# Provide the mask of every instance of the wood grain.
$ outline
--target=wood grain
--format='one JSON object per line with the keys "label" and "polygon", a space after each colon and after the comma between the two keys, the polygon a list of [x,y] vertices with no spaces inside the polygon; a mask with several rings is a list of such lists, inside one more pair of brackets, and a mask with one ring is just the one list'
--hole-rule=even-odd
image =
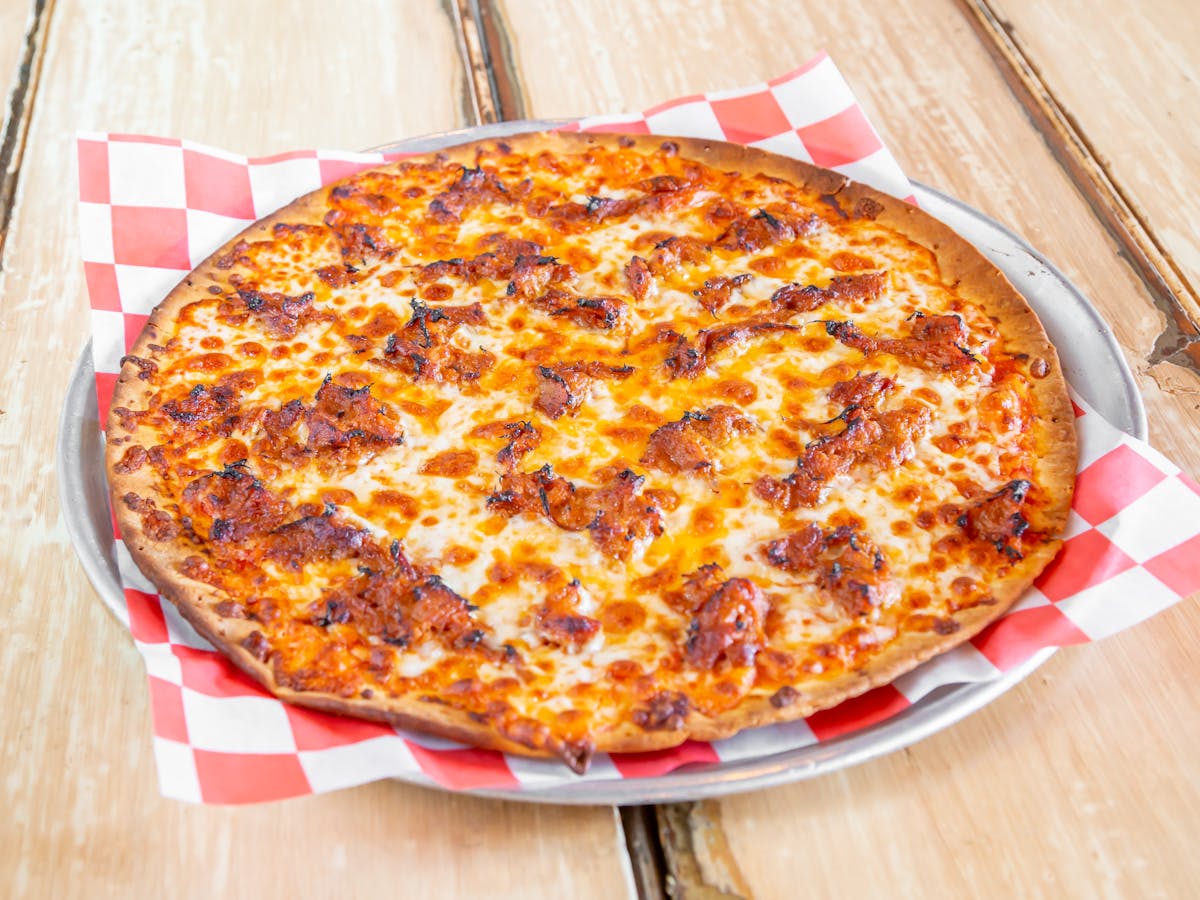
{"label": "wood grain", "polygon": [[633,890],[619,822],[613,809],[571,809],[483,801],[387,782],[329,795],[248,808],[202,808],[160,798],[153,761],[145,675],[128,634],[102,607],[74,559],[56,497],[52,450],[61,400],[72,364],[87,339],[88,319],[77,248],[73,147],[76,128],[178,135],[259,154],[315,145],[352,148],[466,124],[463,72],[446,6],[434,0],[346,5],[153,2],[98,4],[59,0],[50,23],[42,88],[35,105],[0,280],[0,492],[7,525],[0,561],[6,587],[0,595],[0,735],[0,895],[19,897],[251,897],[398,894],[417,897],[618,897]]}
{"label": "wood grain", "polygon": [[1200,248],[1194,224],[1200,219],[1200,199],[1192,187],[1200,167],[1200,55],[1200,15],[1191,0],[1157,0],[1148,4],[1112,5],[1097,23],[1095,5],[1077,0],[1048,4],[1022,0],[993,0],[990,4],[1016,45],[1036,64],[1038,74],[1086,137],[1096,158],[1113,176],[1147,230],[1176,265],[1191,315],[1200,321]]}
{"label": "wood grain", "polygon": [[725,800],[721,805],[726,835],[743,871],[752,879],[754,897],[792,896],[774,873],[801,857],[821,864],[805,868],[805,881],[813,896],[1132,897],[1194,896],[1200,877],[1191,828],[1200,813],[1195,755],[1200,725],[1188,697],[1200,660],[1194,639],[1195,609],[1176,608],[1155,621],[1097,645],[1063,651],[1026,682],[969,719],[905,751],[831,777]]}
{"label": "wood grain", "polygon": [[[1189,268],[1160,236],[1161,228],[1139,203],[1135,193],[1100,149],[1106,142],[1123,139],[1102,132],[1094,139],[1084,130],[1067,99],[1061,98],[1017,33],[988,0],[958,0],[1013,91],[1056,156],[1109,231],[1166,320],[1147,362],[1153,376],[1159,363],[1169,363],[1200,373],[1200,287],[1190,275]],[[1190,201],[1190,193],[1179,194],[1186,182],[1187,168],[1169,147],[1158,164],[1158,151],[1147,145],[1141,132],[1134,142],[1166,177],[1152,187],[1157,199],[1170,193],[1166,208],[1173,212]],[[1151,112],[1179,102],[1187,116],[1187,100],[1168,91],[1161,94],[1149,92]],[[1089,77],[1086,90],[1073,92],[1069,100],[1094,105],[1096,79]],[[1122,55],[1101,56],[1102,65],[1126,66]],[[1151,123],[1130,119],[1119,124],[1133,132]],[[1148,104],[1132,100],[1139,112]],[[1180,155],[1190,155],[1186,143]],[[1130,78],[1129,83],[1136,87],[1139,79]]]}
{"label": "wood grain", "polygon": [[[984,711],[912,749],[835,776],[665,814],[664,822],[688,822],[688,839],[674,848],[692,857],[687,869],[699,871],[694,897],[716,890],[759,897],[979,895],[1000,896],[1183,895],[1200,883],[1200,867],[1190,847],[1191,824],[1200,818],[1200,762],[1191,750],[1200,734],[1190,683],[1200,671],[1195,639],[1200,613],[1192,602],[1102,643],[1061,653],[1031,679]],[[985,46],[953,0],[920,0],[881,8],[867,1],[813,4],[663,2],[650,11],[636,0],[572,0],[549,7],[520,0],[497,0],[492,25],[506,32],[528,115],[549,117],[641,108],[674,96],[766,80],[827,47],[909,174],[956,195],[1014,228],[1059,265],[1091,298],[1115,329],[1145,395],[1154,443],[1187,469],[1200,472],[1198,379],[1184,368],[1149,362],[1166,323],[1143,284],[1012,94]],[[716,867],[705,846],[730,847],[742,887]],[[720,828],[724,842],[697,841],[701,829]],[[1093,8],[1082,20],[1101,30],[1109,20]],[[1077,78],[1063,56],[1063,78]]]}

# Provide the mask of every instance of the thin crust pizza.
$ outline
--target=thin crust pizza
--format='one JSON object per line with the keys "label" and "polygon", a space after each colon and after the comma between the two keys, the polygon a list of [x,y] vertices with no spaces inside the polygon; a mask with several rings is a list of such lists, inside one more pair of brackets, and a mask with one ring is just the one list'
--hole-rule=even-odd
{"label": "thin crust pizza", "polygon": [[581,772],[595,751],[648,751],[807,715],[881,684],[969,638],[1003,613],[1057,553],[1073,487],[1076,451],[1072,412],[1057,356],[1024,298],[971,245],[921,210],[823,169],[725,142],[608,135],[534,134],[470,144],[366,171],[302,198],[254,225],[199,266],[159,306],[122,366],[107,427],[108,473],[120,532],[139,567],[203,635],[240,667],[288,702],[397,724],[508,752],[557,756]]}

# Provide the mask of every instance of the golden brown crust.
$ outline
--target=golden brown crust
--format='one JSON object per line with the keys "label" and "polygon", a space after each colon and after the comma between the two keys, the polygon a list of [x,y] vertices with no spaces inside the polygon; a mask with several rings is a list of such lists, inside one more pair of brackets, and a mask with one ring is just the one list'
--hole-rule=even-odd
{"label": "golden brown crust", "polygon": [[[722,142],[679,138],[552,133],[523,135],[503,141],[519,153],[571,152],[588,145],[653,150],[669,140],[681,155],[719,169],[759,173],[803,185],[852,211],[866,201],[873,219],[933,252],[942,275],[983,308],[995,322],[1008,347],[1038,364],[1044,376],[1032,382],[1037,440],[1037,481],[1053,501],[1040,509],[1035,528],[1052,536],[1065,525],[1074,479],[1076,453],[1072,411],[1058,358],[1033,312],[1003,275],[964,239],[914,206],[805,163]],[[286,700],[318,709],[385,721],[477,745],[520,754],[556,752],[566,758],[577,752],[561,746],[530,747],[504,737],[493,725],[429,697],[350,698],[314,691],[297,691],[280,684],[271,666],[261,661],[242,644],[256,628],[252,622],[222,617],[213,608],[224,598],[220,592],[179,572],[188,550],[176,543],[149,540],[141,517],[121,500],[128,492],[154,499],[155,489],[148,470],[121,471],[123,450],[138,437],[114,410],[145,407],[152,390],[132,358],[121,367],[107,428],[107,465],[117,522],[134,561],[198,631],[248,674]],[[969,639],[1004,612],[1055,554],[1060,543],[1052,540],[1039,547],[989,585],[991,600],[953,613],[958,628],[949,634],[903,633],[861,669],[851,669],[777,707],[765,696],[747,697],[741,704],[712,718],[694,712],[683,729],[652,731],[627,722],[598,737],[598,751],[634,752],[672,747],[688,738],[710,740],[729,736],[745,728],[797,719],[888,682],[920,663]],[[293,202],[236,237],[196,268],[197,273],[208,271],[240,241],[269,236],[276,223],[321,222],[324,212],[324,190]],[[190,275],[157,307],[129,357],[145,357],[164,326],[169,326],[200,291]],[[440,157],[472,165],[477,145],[469,144],[440,153]]]}

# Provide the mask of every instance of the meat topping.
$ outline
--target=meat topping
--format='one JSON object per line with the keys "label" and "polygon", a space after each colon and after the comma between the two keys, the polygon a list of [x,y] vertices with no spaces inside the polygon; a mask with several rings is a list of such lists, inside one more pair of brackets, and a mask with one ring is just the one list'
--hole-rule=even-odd
{"label": "meat topping", "polygon": [[714,449],[725,445],[736,436],[751,433],[755,427],[753,422],[731,406],[719,405],[700,412],[686,412],[682,418],[662,426],[651,434],[641,461],[643,465],[671,473],[707,474],[716,468],[712,458]]}
{"label": "meat topping", "polygon": [[553,257],[545,256],[519,255],[515,258],[507,291],[508,295],[525,299],[534,299],[542,295],[549,286],[572,282],[577,275],[571,266],[561,263]]}
{"label": "meat topping", "polygon": [[202,384],[196,384],[184,398],[168,401],[162,405],[162,411],[173,420],[179,423],[190,426],[218,424],[217,420],[236,411],[238,407],[237,397],[229,387],[220,385],[210,388]]}
{"label": "meat topping", "polygon": [[624,379],[635,371],[631,366],[613,366],[594,361],[538,366],[536,370],[538,392],[533,407],[555,420],[568,412],[573,412],[582,405],[593,382],[600,379]]}
{"label": "meat topping", "polygon": [[835,384],[831,389],[829,395],[830,401],[845,407],[876,407],[879,403],[895,386],[895,381],[877,372],[861,373],[850,379]]}
{"label": "meat topping", "polygon": [[747,338],[775,332],[798,331],[796,326],[780,323],[768,316],[756,316],[744,320],[721,325],[714,328],[701,330],[693,343],[683,336],[673,332],[665,332],[664,337],[674,337],[674,343],[666,359],[666,365],[670,369],[672,378],[684,377],[694,378],[708,367],[711,355],[727,346],[737,344]]}
{"label": "meat topping", "polygon": [[671,273],[682,264],[699,265],[705,262],[711,254],[711,248],[698,238],[687,236],[672,236],[656,244],[647,265],[650,271],[658,277]]}
{"label": "meat topping", "polygon": [[826,332],[841,342],[870,356],[876,353],[887,353],[919,367],[948,371],[964,371],[978,364],[975,356],[960,343],[967,337],[965,327],[957,316],[917,316],[912,320],[910,338],[877,338],[865,334],[854,323],[847,321],[831,321],[826,323]]}
{"label": "meat topping", "polygon": [[677,731],[683,729],[691,709],[690,700],[686,694],[672,691],[659,691],[652,696],[645,707],[634,710],[633,721],[645,731]]}
{"label": "meat topping", "polygon": [[327,378],[316,394],[316,403],[307,416],[308,434],[306,449],[310,452],[341,450],[352,447],[358,450],[377,451],[403,442],[403,430],[389,409],[370,395],[370,384],[360,388],[345,387]]}
{"label": "meat topping", "polygon": [[159,542],[175,538],[179,533],[179,526],[169,514],[163,510],[158,509],[154,500],[141,497],[133,492],[128,492],[122,498],[123,503],[132,511],[139,514],[143,531],[150,540]]}
{"label": "meat topping", "polygon": [[834,277],[829,285],[823,288],[812,285],[789,284],[779,288],[770,299],[778,308],[793,312],[810,312],[827,303],[858,302],[876,299],[882,294],[886,286],[886,272],[874,272],[865,274]]}
{"label": "meat topping", "polygon": [[692,291],[693,296],[697,298],[701,306],[711,315],[716,315],[731,299],[733,290],[739,288],[754,277],[751,273],[728,277],[721,277],[704,281],[702,287]]}
{"label": "meat topping", "polygon": [[496,457],[498,462],[507,469],[512,470],[519,461],[540,443],[541,435],[537,428],[527,421],[507,423],[505,427],[505,436],[509,441],[499,452]]}
{"label": "meat topping", "polygon": [[307,516],[280,526],[268,534],[265,539],[266,556],[293,570],[300,570],[305,563],[314,560],[358,558],[369,540],[369,533],[362,529],[342,524],[336,521],[332,507],[324,515]]}
{"label": "meat topping", "polygon": [[835,420],[845,423],[841,431],[818,438],[806,445],[804,452],[797,460],[796,469],[782,480],[765,475],[755,483],[755,494],[783,510],[814,506],[823,499],[833,478],[846,473],[859,464],[869,464],[882,471],[899,465],[914,455],[916,438],[927,429],[930,419],[928,407],[913,400],[898,409],[881,413],[873,409],[850,406]]}
{"label": "meat topping", "polygon": [[768,604],[760,589],[750,580],[743,578],[722,579],[723,571],[719,565],[709,563],[686,578],[681,592],[682,598],[693,614],[688,630],[685,648],[685,661],[700,670],[712,670],[723,658],[731,667],[751,666],[758,651],[764,643],[763,625],[768,611]]}
{"label": "meat topping", "polygon": [[392,333],[388,339],[383,355],[370,360],[373,364],[403,372],[411,376],[416,382],[448,383],[460,386],[477,381],[495,365],[496,359],[492,353],[481,349],[477,351],[467,350],[452,343],[433,341],[430,347],[425,347],[415,340]]}
{"label": "meat topping", "polygon": [[813,573],[816,577],[816,586],[830,593],[848,615],[861,616],[882,603],[888,580],[888,569],[886,558],[870,538],[847,526],[824,530],[813,522],[802,529],[771,542],[765,546],[765,556],[771,565],[791,573]]}
{"label": "meat topping", "polygon": [[488,204],[502,203],[507,204],[511,202],[508,190],[496,175],[481,168],[470,168],[463,166],[458,179],[445,190],[436,195],[429,205],[430,215],[437,221],[443,223],[452,223],[461,221],[462,213],[473,207]]}
{"label": "meat topping", "polygon": [[1013,480],[993,494],[983,499],[968,509],[958,518],[957,523],[971,539],[991,543],[999,551],[1014,559],[1022,559],[1023,555],[1015,544],[1019,543],[1019,539],[1027,530],[1030,525],[1020,510],[1032,485],[1027,480]]}
{"label": "meat topping", "polygon": [[625,267],[625,274],[631,295],[638,301],[644,300],[654,287],[653,276],[647,263],[642,257],[635,255]]}
{"label": "meat topping", "polygon": [[262,323],[268,332],[280,338],[293,338],[300,328],[319,317],[312,305],[315,296],[311,291],[294,297],[281,293],[246,289],[239,289],[236,295],[243,305],[239,310],[231,303],[223,303],[221,313],[228,318],[247,311]]}
{"label": "meat topping", "polygon": [[239,543],[251,536],[264,534],[278,527],[283,522],[285,511],[281,502],[241,465],[231,464],[221,470],[208,473],[193,480],[183,489],[180,502],[180,512],[193,521],[193,527],[202,526],[205,521],[209,522],[210,538],[217,543]]}
{"label": "meat topping", "polygon": [[735,219],[717,239],[714,246],[731,251],[755,252],[771,245],[789,242],[816,233],[820,225],[820,218],[814,213],[805,218],[792,217],[781,213],[774,214],[763,208],[751,215]]}
{"label": "meat topping", "polygon": [[419,576],[402,556],[395,565],[385,570],[361,569],[359,575],[329,590],[312,609],[310,622],[320,628],[334,624],[350,624],[365,635],[376,637],[387,644],[403,648],[419,645],[429,638],[439,639],[457,650],[480,646],[485,634],[472,617],[473,607],[436,575]]}
{"label": "meat topping", "polygon": [[543,248],[536,242],[511,238],[501,235],[492,235],[482,239],[480,243],[490,249],[474,257],[438,260],[421,267],[417,279],[421,284],[452,276],[474,284],[486,279],[509,280],[512,276],[516,261],[520,257],[538,258]]}
{"label": "meat topping", "polygon": [[456,331],[460,325],[484,325],[488,321],[479,302],[463,306],[444,305],[431,307],[414,298],[410,302],[412,313],[410,320],[398,334],[397,340],[402,338],[413,342],[424,349],[430,349],[436,344],[444,344],[447,338]]}
{"label": "meat topping", "polygon": [[554,592],[538,610],[535,615],[536,625],[539,636],[549,643],[575,651],[594,637],[600,628],[600,621],[579,613],[578,609],[582,588],[578,580],[574,580],[563,588]]}
{"label": "meat topping", "polygon": [[662,514],[654,498],[642,495],[644,477],[626,469],[608,478],[598,488],[578,487],[567,479],[554,475],[551,466],[547,465],[536,471],[507,473],[501,476],[499,491],[488,498],[488,507],[508,516],[522,514],[545,517],[559,528],[569,531],[589,531],[593,541],[602,552],[613,558],[627,560],[637,546],[661,534],[663,530]]}
{"label": "meat topping", "polygon": [[610,296],[582,297],[558,288],[551,288],[530,302],[532,306],[556,317],[564,317],[582,327],[606,330],[614,328],[627,308],[627,304],[619,298]]}

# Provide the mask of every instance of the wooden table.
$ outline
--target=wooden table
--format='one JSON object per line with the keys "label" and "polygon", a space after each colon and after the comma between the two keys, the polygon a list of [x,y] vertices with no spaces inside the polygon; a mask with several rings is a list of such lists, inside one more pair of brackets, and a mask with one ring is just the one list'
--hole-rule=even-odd
{"label": "wooden table", "polygon": [[1154,443],[1194,474],[1200,471],[1200,252],[1195,174],[1200,171],[1200,19],[1191,0],[1126,4],[1111,0],[910,0],[904,4],[577,0],[436,0],[320,2],[0,0],[0,95],[7,96],[0,146],[0,499],[9,526],[0,556],[0,723],[0,892],[17,896],[324,896],[388,891],[406,896],[655,897],[922,895],[1141,896],[1197,894],[1200,872],[1192,831],[1200,821],[1200,723],[1194,685],[1200,670],[1200,610],[1190,602],[1104,643],[1063,653],[987,709],[906,751],[815,781],[708,802],[624,811],[489,802],[390,783],[254,808],[198,808],[160,798],[152,766],[146,683],[132,642],[100,605],[73,556],[59,510],[52,463],[57,418],[71,365],[87,339],[86,301],[76,246],[73,134],[78,129],[172,134],[258,154],[311,145],[357,147],[488,120],[636,109],[672,96],[765,80],[828,48],[910,175],[958,196],[1024,234],[1085,290],[1113,326],[1144,394]]}

